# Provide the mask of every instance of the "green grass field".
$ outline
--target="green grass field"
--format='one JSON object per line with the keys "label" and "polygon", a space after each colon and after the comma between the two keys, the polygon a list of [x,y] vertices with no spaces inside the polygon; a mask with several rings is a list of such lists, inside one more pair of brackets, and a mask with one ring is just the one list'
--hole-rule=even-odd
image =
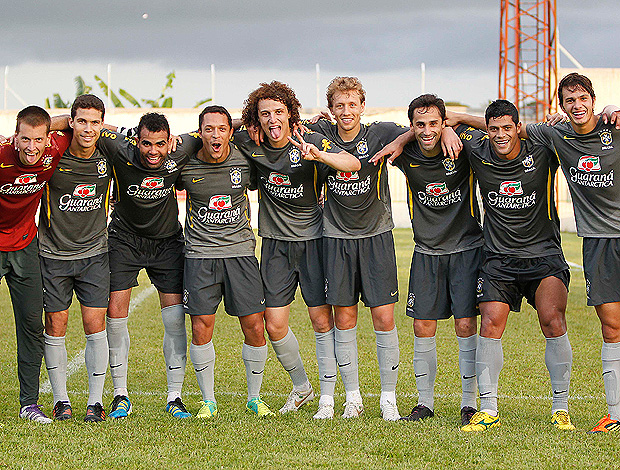
{"label": "green grass field", "polygon": [[[318,399],[296,413],[260,421],[245,411],[245,374],[241,358],[242,337],[237,320],[218,311],[214,341],[216,352],[216,394],[220,415],[212,421],[176,420],[164,412],[166,384],[161,344],[163,332],[157,298],[153,293],[130,313],[131,338],[129,388],[135,412],[126,420],[87,425],[83,421],[87,397],[87,379],[83,365],[67,381],[76,420],[44,426],[18,420],[18,394],[14,321],[5,282],[0,289],[0,468],[317,468],[446,468],[580,468],[584,467],[617,468],[620,451],[619,435],[589,435],[585,434],[606,411],[600,360],[600,326],[593,309],[586,307],[583,274],[579,268],[573,269],[567,316],[574,357],[571,390],[571,417],[578,430],[573,432],[558,431],[549,424],[551,393],[543,356],[545,343],[533,310],[525,305],[521,313],[512,314],[503,341],[505,363],[500,379],[500,408],[502,427],[482,434],[470,435],[459,431],[460,382],[458,371],[458,350],[452,321],[440,322],[437,337],[439,367],[435,392],[435,418],[421,423],[385,423],[378,412],[380,387],[374,336],[368,309],[361,308],[358,331],[361,392],[364,396],[365,412],[359,420],[341,420],[344,391],[340,382],[336,390],[336,418],[326,423],[312,420]],[[410,230],[395,230],[401,298],[396,310],[401,352],[401,366],[397,391],[400,414],[406,414],[417,403],[413,366],[413,323],[404,313],[412,246]],[[291,325],[299,340],[302,356],[313,385],[318,389],[313,331],[299,295],[292,308]],[[263,385],[263,398],[275,411],[283,404],[292,384],[270,349]],[[79,312],[73,303],[66,343],[70,360],[81,352],[85,343]],[[200,395],[192,367],[188,365],[184,390],[184,401],[192,413],[197,412]],[[581,265],[581,241],[575,235],[563,234],[566,259]],[[46,391],[39,401],[50,415],[52,394]],[[106,409],[113,397],[109,376],[104,397]],[[134,296],[150,285],[146,278],[141,278],[141,286],[135,290]],[[41,384],[48,379],[43,367]]]}

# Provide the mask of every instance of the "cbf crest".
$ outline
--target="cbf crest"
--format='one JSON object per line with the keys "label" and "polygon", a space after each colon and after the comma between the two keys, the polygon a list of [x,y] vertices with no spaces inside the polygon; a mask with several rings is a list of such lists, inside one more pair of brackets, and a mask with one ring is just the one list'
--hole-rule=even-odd
{"label": "cbf crest", "polygon": [[600,134],[600,136],[601,142],[603,146],[602,150],[613,148],[611,145],[613,141],[612,133],[611,132],[607,130],[603,130]]}
{"label": "cbf crest", "polygon": [[171,173],[177,170],[177,165],[175,161],[170,159],[167,159],[164,163],[164,168],[170,173]]}
{"label": "cbf crest", "polygon": [[233,188],[238,187],[240,186],[242,179],[242,174],[240,169],[238,168],[232,168],[230,171],[230,177],[231,183]]}
{"label": "cbf crest", "polygon": [[476,287],[477,297],[481,297],[483,294],[483,278],[478,278]]}
{"label": "cbf crest", "polygon": [[107,175],[107,164],[105,160],[99,160],[97,163],[97,171],[100,178],[102,177],[106,177]]}
{"label": "cbf crest", "polygon": [[47,167],[51,166],[53,161],[53,157],[48,155],[43,158],[42,163],[43,167]]}
{"label": "cbf crest", "polygon": [[300,152],[297,148],[291,148],[289,151],[289,157],[291,164],[291,166],[295,165],[296,166],[298,165],[301,159],[301,155]]}
{"label": "cbf crest", "polygon": [[446,171],[447,176],[448,175],[452,174],[455,170],[455,165],[454,161],[450,158],[445,158],[442,162],[443,165]]}
{"label": "cbf crest", "polygon": [[525,172],[535,170],[533,156],[529,153],[524,159],[523,157],[522,163],[525,169]]}
{"label": "cbf crest", "polygon": [[409,293],[407,302],[407,306],[410,308],[413,308],[415,303],[415,294],[413,293]]}
{"label": "cbf crest", "polygon": [[357,143],[356,148],[357,153],[360,157],[364,156],[367,156],[368,152],[368,147],[367,143],[365,139],[362,139]]}

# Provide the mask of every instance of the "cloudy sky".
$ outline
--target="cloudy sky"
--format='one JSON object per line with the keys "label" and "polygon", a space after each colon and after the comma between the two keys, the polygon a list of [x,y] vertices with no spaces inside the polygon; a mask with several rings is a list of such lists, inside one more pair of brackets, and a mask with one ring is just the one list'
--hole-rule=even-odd
{"label": "cloudy sky", "polygon": [[[359,0],[355,1],[319,0],[303,2],[275,0],[247,1],[177,0],[124,0],[40,1],[24,0],[3,5],[3,25],[0,30],[1,66],[9,66],[8,84],[25,102],[39,104],[58,91],[66,101],[74,97],[73,77],[80,75],[95,86],[94,74],[107,78],[106,64],[112,63],[112,89],[125,88],[137,98],[156,98],[169,71],[176,70],[173,94],[175,106],[188,107],[211,95],[210,64],[215,64],[215,101],[231,108],[240,107],[245,96],[261,81],[277,79],[291,83],[305,106],[316,105],[315,63],[321,64],[320,95],[334,75],[358,75],[367,89],[369,106],[404,106],[421,91],[420,63],[426,63],[425,91],[436,92],[445,99],[477,106],[497,97],[499,25],[499,0],[435,0],[429,3],[416,0]],[[620,2],[616,0],[557,0],[561,43],[586,67],[620,67],[620,45],[616,39],[620,24]],[[7,108],[21,108],[21,102],[9,93]],[[572,66],[563,56],[561,66]]]}

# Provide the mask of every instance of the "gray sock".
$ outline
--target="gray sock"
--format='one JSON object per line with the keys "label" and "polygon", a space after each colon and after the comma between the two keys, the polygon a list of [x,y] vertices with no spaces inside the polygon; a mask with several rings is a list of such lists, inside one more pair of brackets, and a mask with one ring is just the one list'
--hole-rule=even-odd
{"label": "gray sock", "polygon": [[251,346],[243,343],[242,350],[242,357],[245,367],[248,392],[248,401],[259,396],[262,383],[265,365],[267,357],[268,349],[266,344],[262,346],[258,347]]}
{"label": "gray sock", "polygon": [[315,332],[316,348],[316,354],[318,366],[318,370],[320,382],[321,396],[329,396],[333,397],[335,389],[337,372],[337,365],[335,353],[335,333],[333,327],[330,331],[322,333]]}
{"label": "gray sock", "polygon": [[297,339],[290,328],[285,337],[276,341],[270,341],[278,359],[284,368],[289,374],[293,383],[294,388],[303,388],[309,383],[299,351],[299,345]]}
{"label": "gray sock", "polygon": [[358,363],[358,354],[356,334],[356,327],[345,330],[341,330],[335,327],[335,353],[338,367],[344,386],[346,392],[359,390]]}
{"label": "gray sock", "polygon": [[379,368],[382,392],[395,392],[398,377],[399,357],[399,343],[396,325],[391,331],[375,331],[376,336],[377,356]]}
{"label": "gray sock", "polygon": [[489,412],[493,414],[497,414],[497,404],[499,376],[503,365],[503,352],[501,339],[496,339],[479,336],[476,354],[476,372],[480,397],[480,409]]}
{"label": "gray sock", "polygon": [[163,350],[166,366],[168,393],[168,402],[173,401],[181,396],[181,391],[183,383],[186,365],[187,343],[184,308],[182,304],[178,304],[163,308],[161,312],[164,327]]}
{"label": "gray sock", "polygon": [[620,343],[603,343],[601,355],[602,361],[604,384],[608,409],[611,419],[620,420]]}
{"label": "gray sock", "polygon": [[128,355],[130,344],[130,339],[128,329],[128,317],[122,318],[114,318],[106,317],[106,328],[109,350],[109,364],[114,390],[114,396],[119,395],[128,396],[127,387]]}
{"label": "gray sock", "polygon": [[462,393],[461,408],[468,406],[476,409],[476,398],[477,386],[475,366],[476,362],[476,349],[479,335],[475,334],[468,337],[457,337],[459,348],[459,368],[461,377],[462,389]]}
{"label": "gray sock", "polygon": [[553,396],[552,405],[552,413],[558,410],[564,410],[568,411],[568,401],[572,361],[572,349],[566,332],[564,335],[554,338],[546,338],[545,361],[550,377]]}
{"label": "gray sock", "polygon": [[435,336],[431,337],[420,337],[414,336],[414,373],[419,396],[418,403],[427,407],[432,410],[434,409],[434,387],[437,370],[437,362],[436,343]]}
{"label": "gray sock", "polygon": [[93,405],[97,403],[103,404],[102,398],[109,355],[107,335],[105,329],[103,331],[91,334],[86,336],[85,359],[85,364],[88,375],[89,391],[88,405]]}
{"label": "gray sock", "polygon": [[61,401],[70,403],[67,392],[66,382],[67,364],[67,354],[65,344],[65,336],[57,337],[50,336],[44,333],[44,349],[45,363],[53,393],[53,397],[54,403]]}
{"label": "gray sock", "polygon": [[190,342],[190,356],[196,375],[199,387],[201,391],[203,400],[208,400],[215,401],[214,390],[214,377],[215,353],[214,347],[212,341],[210,341],[203,345],[196,345]]}

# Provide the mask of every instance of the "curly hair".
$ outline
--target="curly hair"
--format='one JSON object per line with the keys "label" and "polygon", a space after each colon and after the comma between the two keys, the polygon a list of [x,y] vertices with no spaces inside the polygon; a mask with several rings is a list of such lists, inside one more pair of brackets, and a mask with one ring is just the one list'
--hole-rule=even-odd
{"label": "curly hair", "polygon": [[280,102],[286,106],[290,115],[289,121],[289,125],[291,129],[300,122],[300,116],[299,111],[301,105],[294,92],[287,84],[275,80],[270,83],[260,83],[260,87],[253,91],[244,102],[244,107],[242,111],[242,120],[244,125],[259,127],[260,125],[258,113],[258,104],[260,100],[272,100]]}
{"label": "curly hair", "polygon": [[365,92],[360,81],[357,77],[335,77],[328,86],[326,95],[328,106],[331,109],[333,105],[333,98],[336,92],[347,93],[356,91],[359,95],[361,104],[365,103]]}

